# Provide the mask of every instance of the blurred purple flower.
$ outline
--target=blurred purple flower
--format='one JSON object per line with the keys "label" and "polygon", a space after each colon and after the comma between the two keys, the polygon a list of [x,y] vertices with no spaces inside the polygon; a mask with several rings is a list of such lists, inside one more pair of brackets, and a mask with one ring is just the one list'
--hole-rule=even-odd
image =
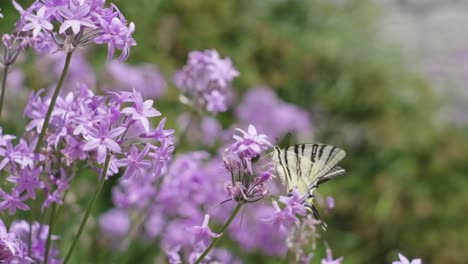
{"label": "blurred purple flower", "polygon": [[326,251],[326,259],[322,259],[321,262],[321,264],[341,264],[344,258],[345,257],[341,257],[339,258],[334,260],[333,258],[332,251],[330,248],[327,248]]}
{"label": "blurred purple flower", "polygon": [[108,236],[113,239],[121,240],[127,234],[131,224],[130,218],[128,214],[125,210],[117,209],[112,209],[101,215],[99,219],[99,224],[102,231]]}
{"label": "blurred purple flower", "polygon": [[419,258],[411,260],[411,261],[406,257],[403,254],[399,253],[398,255],[400,260],[398,261],[393,261],[392,264],[422,264],[422,260]]}
{"label": "blurred purple flower", "polygon": [[273,217],[265,219],[263,219],[264,222],[273,224],[276,230],[277,229],[285,228],[289,230],[290,229],[294,226],[299,224],[300,222],[298,218],[295,215],[295,214],[290,206],[289,208],[288,206],[283,209],[281,209],[276,201],[273,201],[273,205],[276,211]]}
{"label": "blurred purple flower", "polygon": [[311,133],[311,126],[310,117],[307,112],[292,104],[285,102],[278,98],[274,91],[267,87],[260,87],[248,90],[242,102],[236,107],[236,114],[242,125],[254,124],[256,128],[263,132],[271,139],[279,139],[289,132],[293,132],[309,136]]}
{"label": "blurred purple flower", "polygon": [[305,195],[301,197],[298,192],[296,188],[294,188],[291,194],[293,195],[289,196],[280,196],[279,199],[280,202],[286,205],[286,207],[290,208],[292,214],[298,214],[303,216],[307,213],[306,209],[304,205],[304,201],[306,197],[306,195]]}
{"label": "blurred purple flower", "polygon": [[157,67],[152,64],[146,64],[133,66],[117,60],[114,60],[107,64],[106,69],[113,81],[109,84],[113,90],[131,90],[132,88],[141,93],[144,98],[157,98],[162,94],[166,86],[166,82],[163,76]]}
{"label": "blurred purple flower", "polygon": [[13,190],[11,195],[5,192],[4,190],[0,189],[0,211],[2,211],[8,209],[8,211],[10,215],[14,215],[15,214],[17,209],[19,209],[25,211],[30,210],[30,207],[23,202],[23,201],[27,199],[27,197],[25,196],[21,196],[19,192],[17,190]]}
{"label": "blurred purple flower", "polygon": [[22,169],[20,175],[14,176],[13,175],[7,178],[7,181],[11,182],[16,184],[15,189],[18,193],[26,192],[25,198],[30,198],[34,200],[36,199],[36,190],[40,188],[42,184],[39,178],[42,171],[42,166],[34,169],[30,169],[26,167]]}
{"label": "blurred purple flower", "polygon": [[230,85],[233,79],[240,74],[233,66],[230,58],[221,59],[216,50],[208,50],[204,51],[191,51],[186,65],[174,75],[174,82],[179,89],[184,92],[184,94],[190,102],[195,108],[205,110],[214,113],[223,112],[227,110],[230,93]]}
{"label": "blurred purple flower", "polygon": [[[20,221],[15,221],[11,224],[10,228],[10,232],[16,234],[20,238],[22,242],[26,244],[31,243],[31,252],[30,256],[34,263],[40,262],[44,262],[45,256],[46,247],[46,243],[49,231],[49,225],[40,224],[37,222],[33,222],[32,227],[27,221],[22,220]],[[52,247],[49,250],[48,263],[57,264],[63,263],[59,258],[59,251],[52,243]],[[51,240],[53,241],[58,239],[59,237],[55,235],[51,235]]]}
{"label": "blurred purple flower", "polygon": [[17,234],[12,232],[8,232],[6,226],[0,218],[0,260],[5,263],[32,263],[32,261],[27,255],[27,244],[20,240]]}
{"label": "blurred purple flower", "polygon": [[335,199],[333,197],[329,196],[326,197],[326,201],[327,209],[329,210],[333,209],[335,206]]}
{"label": "blurred purple flower", "polygon": [[194,244],[201,242],[206,246],[210,245],[211,238],[216,238],[221,236],[221,234],[219,234],[212,232],[208,225],[208,224],[210,217],[207,213],[204,217],[204,218],[203,222],[201,226],[194,226],[190,228],[190,231],[195,234],[194,239]]}

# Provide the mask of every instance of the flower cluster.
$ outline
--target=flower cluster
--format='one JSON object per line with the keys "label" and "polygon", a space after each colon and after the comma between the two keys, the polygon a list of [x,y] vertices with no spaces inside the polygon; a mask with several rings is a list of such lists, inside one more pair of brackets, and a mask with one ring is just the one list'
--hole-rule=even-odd
{"label": "flower cluster", "polygon": [[111,78],[110,84],[113,90],[126,90],[130,87],[140,92],[144,98],[156,98],[161,96],[164,91],[166,86],[166,82],[163,76],[157,67],[152,64],[146,64],[131,66],[126,63],[114,60],[107,64],[106,69],[107,72]]}
{"label": "flower cluster", "polygon": [[[31,226],[25,221],[16,221],[12,223],[8,232],[6,227],[0,219],[0,259],[5,263],[40,263],[44,262],[46,249],[46,243],[49,231],[49,226],[39,224],[38,222],[34,222]],[[48,263],[57,264],[62,263],[58,258],[59,253],[57,249],[52,247],[49,251],[48,257]],[[51,239],[56,240],[58,236],[51,235]],[[28,255],[28,245],[30,242],[30,255]]]}
{"label": "flower cluster", "polygon": [[223,156],[225,167],[231,176],[231,181],[225,184],[225,188],[231,198],[236,201],[241,202],[251,202],[259,200],[269,193],[266,184],[271,178],[273,176],[266,170],[263,172],[259,172],[253,168],[253,162],[258,159],[263,151],[271,146],[271,144],[268,140],[266,135],[257,133],[256,129],[253,125],[249,125],[247,132],[241,129],[235,129],[241,133],[241,135],[234,135],[235,142],[224,151]]}
{"label": "flower cluster", "polygon": [[227,110],[231,93],[230,89],[232,80],[240,74],[233,66],[230,58],[221,59],[216,50],[207,50],[203,51],[191,51],[186,65],[174,75],[174,81],[177,86],[184,94],[184,102],[190,103],[194,108],[207,111],[213,113],[223,112]]}
{"label": "flower cluster", "polygon": [[[101,97],[96,95],[84,85],[77,93],[71,92],[57,100],[45,140],[45,145],[38,154],[34,152],[37,136],[43,125],[44,119],[50,99],[41,97],[42,91],[32,94],[24,113],[31,120],[26,127],[27,133],[15,146],[12,142],[15,137],[8,135],[0,135],[0,166],[10,175],[7,179],[12,185],[9,193],[0,188],[0,210],[7,210],[13,215],[17,209],[29,211],[29,206],[24,202],[29,199],[36,199],[36,192],[40,190],[44,192],[46,198],[43,204],[44,209],[52,203],[62,203],[63,193],[69,188],[69,182],[74,175],[77,162],[86,160],[90,165],[101,166],[108,161],[108,176],[118,173],[120,168],[124,169],[123,179],[126,180],[143,175],[148,178],[157,178],[170,158],[173,151],[172,135],[173,131],[164,129],[165,119],[161,119],[157,128],[152,128],[150,120],[162,114],[153,107],[153,100],[143,100],[139,92],[113,92]],[[41,178],[41,174],[48,176]]]}
{"label": "flower cluster", "polygon": [[28,37],[31,45],[40,52],[45,52],[50,53],[52,47],[69,53],[79,46],[82,46],[92,42],[99,44],[108,44],[108,55],[109,59],[113,57],[116,50],[122,50],[118,60],[126,60],[130,53],[131,46],[135,46],[136,43],[132,36],[135,27],[132,21],[129,25],[122,13],[113,4],[109,7],[104,7],[105,1],[97,0],[63,0],[59,1],[45,0],[36,0],[29,8],[25,9],[15,2],[14,3],[21,16],[16,25],[17,35],[22,34]]}
{"label": "flower cluster", "polygon": [[264,131],[267,136],[271,139],[280,139],[288,133],[295,133],[300,136],[302,135],[310,137],[311,129],[310,117],[306,111],[294,105],[283,101],[275,94],[273,90],[267,87],[258,87],[249,90],[244,97],[242,102],[236,107],[236,114],[241,124],[254,124],[259,130]]}

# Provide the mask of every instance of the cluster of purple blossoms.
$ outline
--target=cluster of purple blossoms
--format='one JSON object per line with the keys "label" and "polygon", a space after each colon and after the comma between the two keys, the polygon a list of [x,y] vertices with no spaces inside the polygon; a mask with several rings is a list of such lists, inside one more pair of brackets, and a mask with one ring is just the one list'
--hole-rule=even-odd
{"label": "cluster of purple blossoms", "polygon": [[236,129],[242,135],[234,135],[233,138],[236,141],[223,152],[223,159],[225,166],[231,177],[231,181],[225,184],[225,188],[231,198],[238,202],[253,202],[259,200],[268,194],[266,183],[272,178],[272,174],[267,170],[259,171],[253,167],[253,162],[258,160],[263,151],[272,146],[268,140],[266,135],[257,133],[256,129],[253,125],[249,125],[248,130]]}
{"label": "cluster of purple blossoms", "polygon": [[207,50],[203,51],[194,51],[190,52],[187,64],[174,75],[174,82],[179,89],[183,92],[182,102],[189,104],[196,109],[203,110],[213,113],[225,112],[228,107],[230,99],[232,95],[231,88],[231,83],[233,79],[239,75],[239,72],[234,68],[230,59],[228,58],[221,59],[216,50]]}
{"label": "cluster of purple blossoms", "polygon": [[62,204],[63,194],[69,187],[69,182],[75,173],[76,162],[86,160],[89,165],[101,166],[108,161],[109,167],[108,176],[118,173],[120,168],[124,169],[123,179],[127,180],[142,174],[149,178],[157,178],[170,158],[174,148],[172,141],[173,130],[164,130],[165,118],[161,119],[156,129],[151,126],[152,119],[162,114],[153,107],[153,100],[143,100],[139,92],[114,92],[100,97],[95,94],[83,85],[77,93],[71,92],[57,100],[45,140],[45,144],[38,154],[34,152],[37,136],[43,125],[44,119],[50,99],[41,97],[42,91],[31,94],[24,114],[31,120],[26,127],[27,134],[15,146],[12,142],[15,137],[8,135],[0,135],[0,168],[9,174],[10,192],[0,188],[0,210],[7,210],[13,215],[17,209],[29,211],[29,206],[24,202],[29,199],[36,199],[36,191],[42,191],[45,195],[43,209],[54,203]]}
{"label": "cluster of purple blossoms", "polygon": [[127,64],[116,60],[114,60],[106,65],[106,70],[110,77],[109,83],[114,90],[126,90],[131,87],[140,92],[144,98],[157,98],[162,95],[166,87],[166,82],[163,76],[157,67],[152,64],[145,64],[133,66]]}
{"label": "cluster of purple blossoms", "polygon": [[[157,178],[148,177],[144,174],[134,177],[132,181],[119,180],[118,184],[112,191],[115,208],[102,215],[100,219],[101,228],[105,235],[112,241],[124,241],[112,246],[120,250],[126,249],[129,243],[128,239],[141,239],[150,243],[154,240],[158,240],[165,251],[174,258],[183,254],[188,259],[194,243],[186,238],[191,227],[199,223],[204,217],[204,211],[215,206],[226,198],[223,188],[223,178],[219,176],[222,171],[222,162],[218,159],[210,159],[209,153],[200,151],[186,153],[176,156],[169,167],[162,173],[163,177]],[[224,219],[226,213],[223,209],[216,213],[216,219]],[[139,231],[135,235],[132,230]],[[136,219],[130,224],[130,219]]]}
{"label": "cluster of purple blossoms", "polygon": [[[28,222],[24,221],[15,221],[10,225],[9,232],[1,219],[0,222],[0,260],[4,263],[44,263],[46,252],[46,243],[49,231],[49,226],[40,224],[36,221],[30,226]],[[58,259],[59,251],[55,247],[49,248],[48,259],[48,263],[56,264],[63,263]],[[51,240],[58,240],[57,236],[51,234]],[[28,256],[28,250],[30,253]]]}
{"label": "cluster of purple blossoms", "polygon": [[312,131],[310,121],[310,117],[306,111],[294,105],[283,101],[279,98],[277,96],[271,88],[265,87],[259,87],[248,90],[241,103],[236,108],[236,116],[242,125],[253,124],[260,130],[265,132],[270,139],[280,139],[288,133],[296,133],[299,137],[303,137],[309,139]]}
{"label": "cluster of purple blossoms", "polygon": [[55,49],[62,50],[66,52],[72,52],[78,47],[89,43],[104,44],[108,44],[108,58],[112,58],[117,50],[122,50],[118,60],[126,60],[130,53],[130,48],[136,45],[135,41],[132,37],[135,27],[133,22],[128,24],[125,18],[115,5],[108,7],[104,7],[105,1],[101,0],[36,0],[29,8],[24,9],[13,0],[14,5],[20,13],[20,18],[16,25],[16,30],[15,37],[27,37],[30,43],[35,49],[41,53],[49,53]]}

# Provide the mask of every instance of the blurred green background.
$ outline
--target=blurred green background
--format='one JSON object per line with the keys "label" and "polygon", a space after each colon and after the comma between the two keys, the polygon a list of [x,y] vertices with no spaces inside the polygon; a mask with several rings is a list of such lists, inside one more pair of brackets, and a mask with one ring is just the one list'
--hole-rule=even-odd
{"label": "blurred green background", "polygon": [[[329,228],[323,237],[334,250],[336,256],[345,256],[345,263],[392,263],[398,251],[412,257],[421,257],[424,263],[466,263],[468,255],[468,140],[466,128],[435,121],[438,110],[445,102],[437,98],[430,84],[414,72],[402,56],[398,47],[389,45],[377,37],[377,21],[384,10],[379,10],[372,1],[356,0],[340,1],[318,0],[267,0],[261,1],[171,0],[114,0],[116,4],[130,21],[134,21],[137,29],[134,36],[139,45],[132,49],[129,63],[156,63],[167,77],[184,64],[189,51],[215,48],[224,56],[229,56],[242,75],[234,81],[239,95],[254,85],[265,84],[273,88],[285,100],[299,105],[312,114],[316,140],[323,142],[333,142],[349,153],[343,164],[349,173],[347,177],[321,188],[321,192],[332,195],[337,199],[337,209],[326,218]],[[9,1],[2,0],[1,7],[5,16],[0,22],[2,32],[9,32],[17,16]],[[94,65],[100,70],[106,55],[105,47],[98,47],[93,58]],[[162,113],[174,111],[169,103],[157,102]],[[32,1],[17,1],[24,4]]]}

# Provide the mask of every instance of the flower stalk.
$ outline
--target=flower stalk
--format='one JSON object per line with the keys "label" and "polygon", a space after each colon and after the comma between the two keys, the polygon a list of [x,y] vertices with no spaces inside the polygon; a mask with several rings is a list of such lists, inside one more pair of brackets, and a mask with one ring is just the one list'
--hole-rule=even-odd
{"label": "flower stalk", "polygon": [[5,64],[4,67],[2,79],[2,83],[0,99],[0,120],[1,118],[4,101],[5,94],[6,90],[6,84],[8,73],[9,68],[9,64]]}
{"label": "flower stalk", "polygon": [[48,263],[49,253],[52,240],[51,238],[53,230],[54,224],[56,218],[55,214],[57,206],[57,204],[53,202],[52,206],[49,223],[49,228],[47,236],[45,253],[44,262],[42,263],[46,264]]}
{"label": "flower stalk", "polygon": [[41,131],[38,140],[36,144],[35,150],[36,154],[38,152],[42,146],[43,141],[49,124],[52,113],[58,97],[64,81],[68,72],[71,60],[71,55],[72,57],[73,52],[68,52],[66,56],[66,58],[64,66],[60,77],[56,87],[47,111]]}
{"label": "flower stalk", "polygon": [[74,249],[83,231],[91,212],[93,209],[95,205],[104,184],[106,179],[107,171],[108,171],[110,162],[111,156],[109,153],[106,157],[104,165],[99,181],[98,186],[91,201],[90,205],[89,205],[81,222],[77,233],[74,238],[65,258],[63,264],[66,264],[70,259]]}
{"label": "flower stalk", "polygon": [[210,244],[198,258],[195,263],[195,264],[199,264],[209,253],[212,249],[222,237],[227,229],[235,218],[243,205],[243,203],[239,201],[236,206],[231,215],[227,221],[223,226],[219,233],[221,236],[213,238]]}

